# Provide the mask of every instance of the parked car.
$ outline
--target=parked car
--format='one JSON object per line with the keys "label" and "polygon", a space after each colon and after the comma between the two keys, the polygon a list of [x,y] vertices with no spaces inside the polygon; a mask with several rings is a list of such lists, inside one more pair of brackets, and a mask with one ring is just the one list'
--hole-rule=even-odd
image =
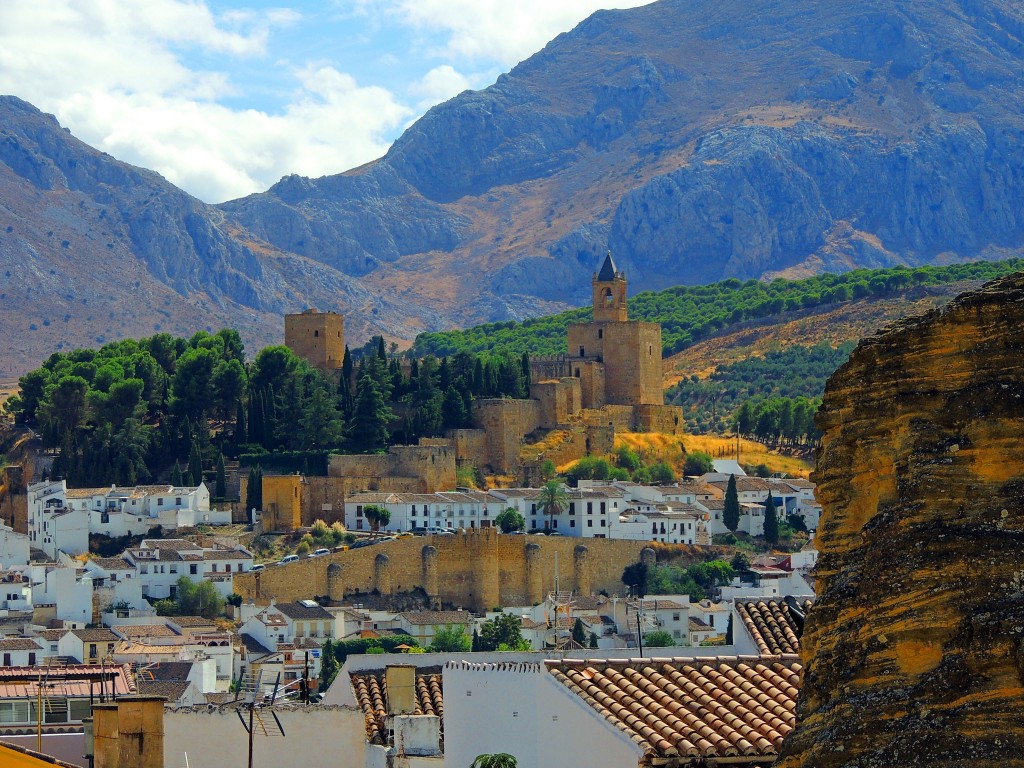
{"label": "parked car", "polygon": [[373,545],[377,542],[375,540],[367,539],[363,539],[357,541],[350,545],[350,549],[354,550],[357,549]]}
{"label": "parked car", "polygon": [[290,563],[296,562],[301,558],[296,554],[292,554],[286,556],[279,561],[277,565],[286,565]]}
{"label": "parked car", "polygon": [[310,553],[309,557],[318,557],[330,554],[330,549],[326,548],[319,548]]}
{"label": "parked car", "polygon": [[252,566],[252,567],[249,572],[256,572],[261,571],[265,569],[265,565],[263,564],[257,564]]}
{"label": "parked car", "polygon": [[421,536],[426,535],[431,532],[425,527],[414,527],[408,532],[412,535],[417,536]]}

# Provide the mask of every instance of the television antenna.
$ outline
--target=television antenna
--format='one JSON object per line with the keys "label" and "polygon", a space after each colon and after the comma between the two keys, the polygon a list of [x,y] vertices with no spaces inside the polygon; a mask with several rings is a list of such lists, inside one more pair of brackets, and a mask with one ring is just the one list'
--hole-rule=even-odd
{"label": "television antenna", "polygon": [[237,682],[235,704],[241,702],[242,706],[235,710],[248,735],[248,768],[253,768],[254,746],[254,738],[258,734],[264,737],[286,736],[283,726],[274,709],[274,705],[280,694],[280,672],[268,673],[261,668],[240,676]]}
{"label": "television antenna", "polygon": [[[66,688],[61,676],[51,680],[50,669],[60,669],[67,666],[56,660],[47,659],[47,664],[38,674],[36,682],[27,686],[28,697],[36,699],[36,751],[42,754],[42,726],[44,721],[66,720],[69,707]],[[55,717],[47,718],[62,712],[63,718]]]}

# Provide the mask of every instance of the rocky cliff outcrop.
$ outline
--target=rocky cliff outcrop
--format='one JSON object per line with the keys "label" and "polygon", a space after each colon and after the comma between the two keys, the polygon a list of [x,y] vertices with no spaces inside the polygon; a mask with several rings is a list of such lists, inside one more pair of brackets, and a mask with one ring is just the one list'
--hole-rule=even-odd
{"label": "rocky cliff outcrop", "polygon": [[941,311],[901,323],[861,343],[848,362],[830,379],[819,419],[825,434],[815,476],[824,514],[819,533],[818,598],[801,639],[806,673],[798,705],[798,727],[785,741],[778,767],[822,768],[888,766],[1022,766],[1024,735],[1019,716],[1024,706],[1024,439],[1024,375],[1024,275],[1015,275],[958,298]]}

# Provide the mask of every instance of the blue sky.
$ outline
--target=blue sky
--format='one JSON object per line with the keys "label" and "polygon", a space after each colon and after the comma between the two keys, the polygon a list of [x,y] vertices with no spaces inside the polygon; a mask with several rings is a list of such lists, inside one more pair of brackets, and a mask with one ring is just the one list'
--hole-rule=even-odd
{"label": "blue sky", "polygon": [[401,131],[430,107],[468,88],[481,88],[598,9],[633,7],[645,0],[331,0],[294,2],[266,0],[0,0],[0,93],[13,94],[54,115],[78,137],[124,161],[152,169],[206,202],[217,202],[264,190],[288,172],[316,177],[341,172],[380,156]]}

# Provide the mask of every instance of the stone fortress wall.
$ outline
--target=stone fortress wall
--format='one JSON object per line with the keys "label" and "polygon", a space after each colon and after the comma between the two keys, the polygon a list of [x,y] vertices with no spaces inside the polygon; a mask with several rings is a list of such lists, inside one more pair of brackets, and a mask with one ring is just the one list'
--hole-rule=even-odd
{"label": "stone fortress wall", "polygon": [[588,595],[604,590],[613,595],[625,590],[620,578],[625,567],[643,558],[653,564],[654,553],[645,542],[603,539],[580,540],[568,537],[505,535],[491,529],[476,529],[445,536],[406,537],[381,544],[235,576],[234,591],[257,604],[322,597],[336,603],[350,596],[375,592],[389,596],[422,588],[435,606],[454,605],[481,612],[500,606],[529,605],[541,602],[554,587],[557,568],[559,590]]}
{"label": "stone fortress wall", "polygon": [[343,316],[333,312],[320,313],[315,309],[308,309],[300,314],[290,314],[285,316],[285,345],[299,357],[324,372],[333,373],[341,368],[344,356],[345,345]]}

